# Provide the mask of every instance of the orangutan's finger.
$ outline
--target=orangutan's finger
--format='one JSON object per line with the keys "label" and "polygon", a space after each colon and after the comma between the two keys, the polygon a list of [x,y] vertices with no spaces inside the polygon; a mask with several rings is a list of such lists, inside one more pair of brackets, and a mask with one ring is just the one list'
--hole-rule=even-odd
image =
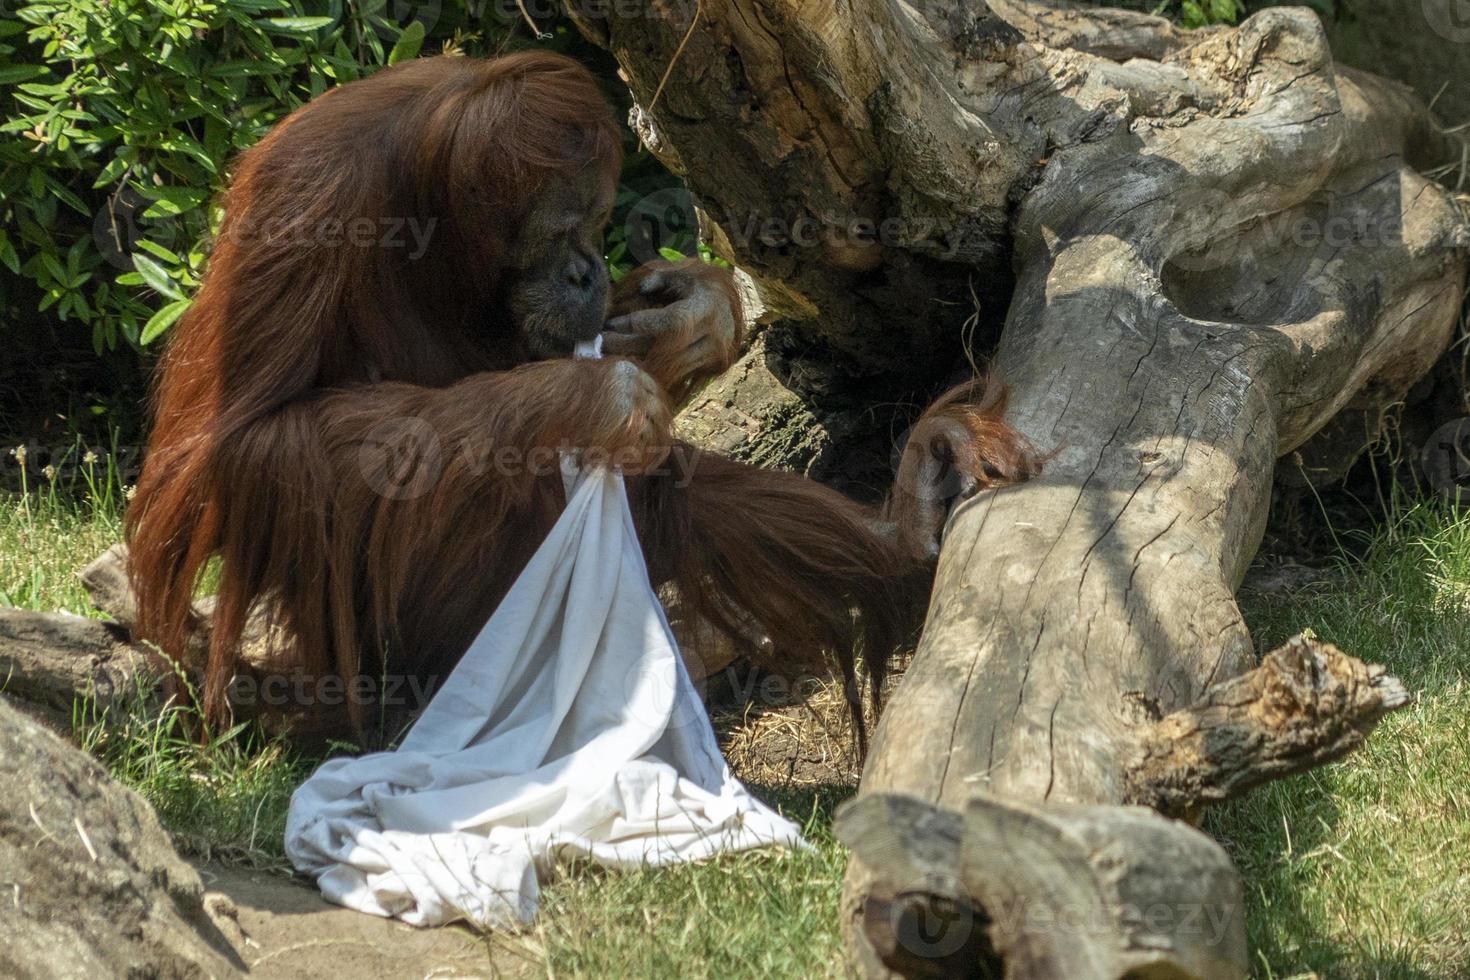
{"label": "orangutan's finger", "polygon": [[680,329],[688,322],[690,311],[685,308],[685,300],[671,305],[628,313],[610,319],[607,323],[608,329],[621,333],[649,335],[657,335]]}
{"label": "orangutan's finger", "polygon": [[652,336],[611,331],[605,331],[601,334],[603,341],[603,353],[608,356],[642,356],[648,353],[652,345],[653,340]]}
{"label": "orangutan's finger", "polygon": [[666,288],[665,275],[663,270],[655,270],[642,278],[638,284],[638,292],[645,296],[649,296]]}

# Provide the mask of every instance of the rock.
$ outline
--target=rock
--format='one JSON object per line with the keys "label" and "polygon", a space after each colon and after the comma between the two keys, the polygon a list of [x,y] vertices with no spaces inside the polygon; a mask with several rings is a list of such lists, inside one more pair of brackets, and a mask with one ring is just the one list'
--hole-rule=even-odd
{"label": "rock", "polygon": [[206,910],[200,876],[179,858],[148,802],[114,781],[96,761],[0,702],[0,833],[0,906],[5,927],[0,932],[0,976],[22,978],[136,978],[235,977],[246,967]]}
{"label": "rock", "polygon": [[682,606],[677,590],[671,583],[658,588],[657,595],[666,612],[670,627],[678,642],[685,666],[701,695],[706,695],[705,682],[722,671],[741,656],[758,648],[755,637],[744,644],[720,630],[707,620]]}
{"label": "rock", "polygon": [[131,626],[137,615],[136,596],[128,579],[127,560],[127,546],[120,543],[114,545],[76,574],[95,606],[124,626]]}

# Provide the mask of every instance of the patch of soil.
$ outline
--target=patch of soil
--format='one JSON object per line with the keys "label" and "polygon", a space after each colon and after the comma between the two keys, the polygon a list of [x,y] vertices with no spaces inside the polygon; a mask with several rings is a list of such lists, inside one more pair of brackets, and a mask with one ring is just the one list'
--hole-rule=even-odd
{"label": "patch of soil", "polygon": [[506,948],[503,940],[489,940],[459,926],[423,929],[327,903],[310,883],[276,873],[202,864],[197,868],[208,892],[205,905],[249,967],[249,976],[263,980],[321,980],[325,977],[345,977],[354,980],[408,980],[545,976],[537,963]]}

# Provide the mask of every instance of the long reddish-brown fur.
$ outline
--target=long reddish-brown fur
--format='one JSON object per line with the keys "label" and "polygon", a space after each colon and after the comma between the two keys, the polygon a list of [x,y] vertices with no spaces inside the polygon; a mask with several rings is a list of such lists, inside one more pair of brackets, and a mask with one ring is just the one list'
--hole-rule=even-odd
{"label": "long reddish-brown fur", "polygon": [[[585,173],[613,182],[619,165],[619,133],[590,73],[560,56],[530,52],[492,61],[440,58],[410,62],[331,92],[292,114],[238,161],[205,282],[169,344],[157,386],[154,430],[127,525],[141,634],[180,658],[195,624],[191,602],[211,560],[218,557],[218,598],[201,697],[213,723],[230,718],[228,688],[246,615],[258,601],[277,611],[295,640],[280,672],[351,679],[397,672],[441,678],[464,651],[554,521],[563,499],[555,467],[499,464],[560,446],[620,449],[639,426],[668,427],[667,409],[634,420],[612,381],[621,361],[530,360],[524,339],[504,314],[501,290],[506,250],[547,175]],[[835,654],[851,677],[853,650],[860,646],[875,676],[912,624],[914,597],[926,591],[929,561],[912,534],[885,526],[883,516],[813,481],[679,448],[666,468],[629,481],[641,538],[656,576],[673,579],[687,607],[732,630],[748,617],[787,655]],[[918,454],[968,468],[986,485],[1025,478],[1036,466],[1023,441],[999,421],[999,408],[958,395],[928,414],[915,433]],[[411,218],[436,223],[426,253],[416,259],[368,240],[322,240],[323,223]],[[418,455],[407,485],[391,470],[391,451],[404,435]],[[658,346],[644,363],[668,390],[681,394],[700,378],[661,373]],[[902,485],[887,516],[912,526],[924,506],[905,501]]]}

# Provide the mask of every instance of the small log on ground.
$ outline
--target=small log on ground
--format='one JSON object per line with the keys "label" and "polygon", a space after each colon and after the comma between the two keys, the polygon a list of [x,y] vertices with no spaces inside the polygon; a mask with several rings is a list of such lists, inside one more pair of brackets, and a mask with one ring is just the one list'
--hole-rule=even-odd
{"label": "small log on ground", "polygon": [[[750,649],[760,651],[762,638],[755,629],[740,642],[724,634],[702,619],[691,619],[679,606],[676,592],[669,588],[660,594],[692,675],[699,681],[716,674]],[[128,577],[126,545],[115,544],[77,574],[96,608],[112,617],[123,632],[131,628],[137,616],[137,600]],[[250,689],[258,689],[264,678],[273,673],[273,666],[291,641],[286,629],[272,622],[265,608],[253,608],[241,637],[240,669]],[[194,602],[199,629],[191,639],[190,655],[201,662],[207,650],[214,603],[213,597],[204,597]],[[291,713],[290,719],[277,718],[278,712],[266,712],[259,717],[271,730],[281,730],[288,725],[294,731],[326,732],[338,722],[335,718],[322,725],[311,720],[309,712]],[[246,716],[255,718],[255,713],[247,711]]]}
{"label": "small log on ground", "polygon": [[862,798],[841,812],[837,830],[874,875],[862,909],[862,928],[885,967],[909,977],[1049,977],[1073,980],[1109,980],[1120,977],[1193,977],[1224,980],[1238,975],[1246,953],[1240,882],[1224,851],[1198,847],[1198,832],[1142,806],[1035,806],[983,796],[970,800],[962,816],[905,795],[879,794]]}
{"label": "small log on ground", "polygon": [[[338,684],[323,684],[324,679],[280,672],[275,665],[292,640],[284,628],[273,622],[265,607],[253,607],[242,635],[236,676],[230,690],[237,721],[253,721],[268,733],[287,736],[298,743],[315,746],[353,734]],[[126,545],[117,543],[77,573],[95,606],[116,620],[107,627],[125,636],[136,620],[137,600],[128,576]],[[198,628],[190,639],[185,670],[203,662],[207,652],[215,598],[206,596],[193,603]],[[159,658],[168,670],[178,669]]]}
{"label": "small log on ground", "polygon": [[[117,543],[77,573],[95,607],[113,618],[120,627],[131,630],[137,615],[137,599],[128,576],[126,545]],[[245,670],[269,674],[273,661],[279,659],[291,641],[285,630],[273,622],[265,607],[257,606],[252,609],[242,634],[239,657]],[[215,600],[211,595],[197,599],[193,604],[199,628],[191,638],[188,656],[201,662],[207,651]]]}
{"label": "small log on ground", "polygon": [[78,699],[89,701],[95,711],[103,713],[155,693],[166,668],[159,657],[131,642],[125,630],[114,624],[65,613],[47,613],[0,607],[0,692],[47,711],[48,717],[69,719]]}
{"label": "small log on ground", "polygon": [[137,617],[137,600],[128,576],[126,544],[115,544],[77,573],[78,579],[96,608],[109,616],[124,628],[131,628]]}

